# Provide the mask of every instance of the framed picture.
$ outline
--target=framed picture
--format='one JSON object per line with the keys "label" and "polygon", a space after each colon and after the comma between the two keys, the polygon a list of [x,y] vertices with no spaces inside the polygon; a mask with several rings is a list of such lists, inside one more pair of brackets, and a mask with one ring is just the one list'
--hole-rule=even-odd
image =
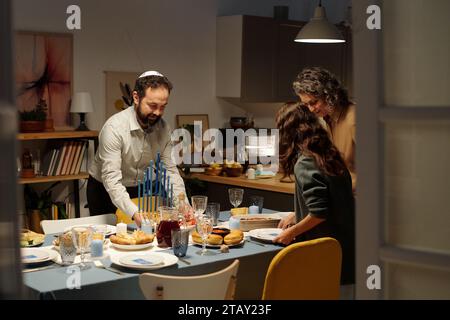
{"label": "framed picture", "polygon": [[207,114],[191,114],[187,115],[177,115],[176,118],[177,127],[180,128],[189,128],[189,126],[193,126],[194,125],[194,121],[201,121],[202,123],[202,133],[209,129],[209,119]]}
{"label": "framed picture", "polygon": [[132,97],[132,92],[134,88],[136,80],[140,74],[137,72],[127,72],[109,71],[105,71],[105,91],[106,95],[105,104],[106,102],[105,111],[105,120],[107,119],[116,113],[121,111],[127,108],[133,104]]}
{"label": "framed picture", "polygon": [[55,129],[70,127],[71,123],[70,106],[70,102],[72,95],[73,71],[73,38],[72,34],[60,33],[51,33],[28,31],[18,31],[15,35],[15,76],[17,91],[16,103],[19,111],[29,111],[35,108],[41,100],[45,100],[48,110],[48,118],[52,118]]}

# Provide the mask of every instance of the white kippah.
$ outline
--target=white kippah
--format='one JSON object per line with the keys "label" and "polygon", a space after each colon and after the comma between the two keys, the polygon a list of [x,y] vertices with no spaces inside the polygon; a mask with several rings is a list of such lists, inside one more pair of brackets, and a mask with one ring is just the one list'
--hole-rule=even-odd
{"label": "white kippah", "polygon": [[147,71],[145,72],[138,77],[139,78],[141,78],[149,76],[156,76],[165,77],[162,74],[156,71]]}

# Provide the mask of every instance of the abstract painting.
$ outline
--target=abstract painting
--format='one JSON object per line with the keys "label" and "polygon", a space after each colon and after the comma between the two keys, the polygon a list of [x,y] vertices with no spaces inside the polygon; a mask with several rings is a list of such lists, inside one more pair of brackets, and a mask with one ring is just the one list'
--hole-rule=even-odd
{"label": "abstract painting", "polygon": [[105,71],[105,76],[106,86],[105,90],[106,94],[105,121],[107,119],[116,113],[121,111],[125,109],[133,104],[132,97],[132,92],[134,88],[136,80],[140,73],[138,72],[127,72],[109,71]]}
{"label": "abstract painting", "polygon": [[16,33],[15,44],[15,65],[17,96],[16,101],[19,111],[28,111],[33,109],[42,98],[46,101],[48,108],[48,114],[53,120],[55,129],[69,127],[71,118],[69,110],[72,93],[73,65],[73,39],[72,34],[56,33],[49,33],[26,31],[21,31]]}

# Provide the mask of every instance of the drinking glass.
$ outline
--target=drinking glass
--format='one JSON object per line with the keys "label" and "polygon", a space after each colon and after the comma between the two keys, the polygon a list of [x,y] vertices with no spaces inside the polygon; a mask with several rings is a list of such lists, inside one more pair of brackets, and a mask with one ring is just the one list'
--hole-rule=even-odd
{"label": "drinking glass", "polygon": [[220,212],[220,203],[210,202],[212,203],[208,203],[206,208],[205,215],[206,215],[211,218],[214,227],[215,226],[217,225]]}
{"label": "drinking glass", "polygon": [[207,250],[206,247],[207,240],[210,233],[212,232],[213,228],[212,222],[210,218],[206,216],[199,216],[201,217],[197,220],[196,229],[197,231],[200,235],[202,239],[202,249],[196,253],[200,255],[212,255],[213,253]]}
{"label": "drinking glass", "polygon": [[229,194],[229,199],[234,208],[238,207],[242,202],[243,199],[244,189],[236,188],[232,188],[228,190]]}
{"label": "drinking glass", "polygon": [[190,230],[186,229],[181,229],[177,230],[171,230],[172,247],[173,249],[174,255],[178,257],[182,257],[186,255],[189,241],[189,238]]}
{"label": "drinking glass", "polygon": [[194,212],[194,214],[196,218],[201,216],[205,211],[207,206],[208,197],[206,196],[192,196],[191,201],[192,199],[192,204]]}
{"label": "drinking glass", "polygon": [[75,227],[71,229],[72,233],[72,239],[74,244],[76,248],[80,250],[80,256],[81,260],[80,267],[82,269],[84,269],[88,267],[84,262],[85,262],[85,252],[90,246],[92,239],[93,229],[89,227]]}
{"label": "drinking glass", "polygon": [[[257,196],[255,195],[250,197],[251,200],[250,201],[249,213],[262,213],[263,206],[264,202],[264,198],[261,196]],[[257,211],[259,212],[250,212],[250,208],[252,207],[257,207]]]}
{"label": "drinking glass", "polygon": [[66,232],[58,237],[59,239],[59,246],[62,263],[64,265],[69,265],[74,263],[75,258],[77,254],[77,249],[74,244],[72,239],[72,235],[71,232]]}

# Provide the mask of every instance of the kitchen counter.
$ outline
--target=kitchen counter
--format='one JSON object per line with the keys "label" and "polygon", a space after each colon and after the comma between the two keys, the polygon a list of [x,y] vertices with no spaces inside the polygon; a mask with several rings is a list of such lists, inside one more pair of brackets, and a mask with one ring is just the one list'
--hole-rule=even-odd
{"label": "kitchen counter", "polygon": [[193,178],[197,178],[200,180],[213,183],[228,185],[242,187],[260,190],[269,191],[288,194],[293,195],[295,190],[295,183],[288,183],[280,182],[281,177],[282,179],[282,174],[278,174],[272,178],[268,178],[251,180],[247,179],[245,175],[238,177],[234,177],[214,176],[201,173],[193,173],[188,177]]}

